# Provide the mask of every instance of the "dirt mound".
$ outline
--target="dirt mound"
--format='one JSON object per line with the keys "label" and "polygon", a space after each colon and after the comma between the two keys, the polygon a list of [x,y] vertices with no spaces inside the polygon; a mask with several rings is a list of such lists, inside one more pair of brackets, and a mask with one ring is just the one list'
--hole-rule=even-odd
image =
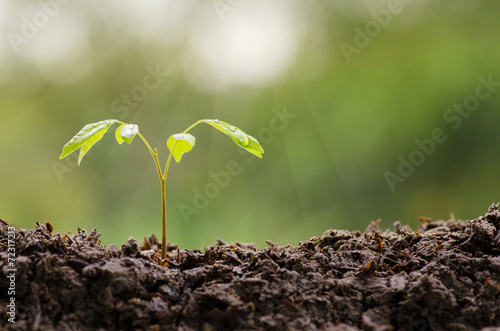
{"label": "dirt mound", "polygon": [[161,244],[153,235],[140,244],[132,237],[120,249],[113,245],[102,246],[95,229],[89,233],[80,229],[73,235],[52,234],[50,224],[40,225],[31,230],[15,229],[0,221],[1,269],[0,325],[2,330],[315,330],[485,330],[500,328],[500,211],[498,205],[492,205],[486,215],[470,221],[433,221],[425,219],[421,228],[416,232],[398,222],[394,223],[395,231],[380,232],[377,222],[372,222],[364,233],[330,230],[297,246],[285,246],[269,242],[269,247],[261,249],[252,244],[218,242],[203,252],[186,250],[169,245],[167,261],[160,261],[158,252]]}

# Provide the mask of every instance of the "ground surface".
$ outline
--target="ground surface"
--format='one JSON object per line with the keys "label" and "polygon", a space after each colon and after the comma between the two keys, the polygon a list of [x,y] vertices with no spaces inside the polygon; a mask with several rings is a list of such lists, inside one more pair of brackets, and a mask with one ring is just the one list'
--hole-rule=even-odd
{"label": "ground surface", "polygon": [[0,221],[0,313],[2,330],[310,330],[491,330],[500,329],[500,213],[498,205],[492,205],[486,215],[470,221],[437,221],[423,220],[422,227],[416,232],[395,222],[394,231],[380,232],[375,221],[371,223],[365,233],[330,230],[297,246],[283,246],[269,242],[270,247],[259,249],[251,244],[227,244],[220,241],[201,252],[178,249],[174,246],[169,247],[168,262],[161,264],[156,254],[159,244],[154,235],[139,244],[132,238],[120,248],[100,245],[97,231],[80,230],[74,235],[50,234],[51,226],[38,224],[34,230],[15,230],[15,324],[8,322],[10,274],[7,254],[9,225]]}

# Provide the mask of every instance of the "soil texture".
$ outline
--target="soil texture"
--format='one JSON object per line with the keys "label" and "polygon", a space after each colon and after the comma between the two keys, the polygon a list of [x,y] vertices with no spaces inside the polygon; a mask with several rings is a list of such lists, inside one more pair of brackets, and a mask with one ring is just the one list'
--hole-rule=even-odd
{"label": "soil texture", "polygon": [[[491,206],[485,215],[469,221],[433,221],[423,217],[421,228],[416,232],[398,222],[394,223],[394,231],[380,231],[377,222],[371,222],[365,232],[332,230],[294,246],[268,242],[269,247],[261,249],[252,244],[218,242],[202,251],[191,251],[169,244],[167,260],[162,261],[159,257],[161,242],[153,235],[139,243],[132,237],[120,248],[113,245],[102,246],[96,229],[88,232],[80,228],[75,234],[53,234],[50,223],[36,225],[34,229],[18,229],[0,221],[0,327],[4,330],[330,330],[500,330],[500,210],[497,204]],[[12,301],[15,306],[15,317],[12,321]],[[8,294],[14,286],[15,295]]]}

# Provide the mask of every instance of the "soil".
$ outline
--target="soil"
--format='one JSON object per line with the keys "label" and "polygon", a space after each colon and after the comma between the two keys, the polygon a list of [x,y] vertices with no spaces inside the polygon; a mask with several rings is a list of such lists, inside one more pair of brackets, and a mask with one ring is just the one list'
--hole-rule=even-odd
{"label": "soil", "polygon": [[[394,223],[394,231],[380,232],[377,222],[372,222],[364,232],[332,230],[294,246],[269,243],[269,247],[261,249],[252,244],[218,242],[202,251],[191,251],[169,244],[167,260],[159,259],[160,241],[153,235],[139,243],[131,237],[120,249],[114,245],[102,246],[96,229],[90,232],[80,229],[73,235],[53,234],[50,223],[36,225],[34,229],[15,229],[15,262],[9,266],[8,250],[14,243],[9,241],[9,224],[0,221],[1,268],[0,287],[1,330],[332,330],[500,330],[500,212],[498,204],[490,207],[485,215],[470,221],[433,221],[423,217],[421,228],[415,232],[398,222]],[[11,297],[15,298],[15,325],[7,320],[13,315],[8,315]],[[8,290],[15,286],[15,296],[9,295]]]}

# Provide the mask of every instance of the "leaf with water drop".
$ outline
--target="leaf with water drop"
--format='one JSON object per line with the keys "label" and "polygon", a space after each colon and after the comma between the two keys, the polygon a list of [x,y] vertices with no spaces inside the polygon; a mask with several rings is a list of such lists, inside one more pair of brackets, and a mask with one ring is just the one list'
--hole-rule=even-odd
{"label": "leaf with water drop", "polygon": [[257,140],[253,137],[247,134],[240,129],[228,123],[221,121],[217,119],[213,120],[207,119],[202,122],[204,122],[214,127],[229,136],[239,146],[245,149],[249,152],[261,158],[264,151]]}
{"label": "leaf with water drop", "polygon": [[176,162],[180,162],[181,158],[183,154],[190,151],[195,145],[195,141],[196,141],[195,137],[189,134],[183,133],[175,134],[170,137],[167,142],[167,146],[175,158]]}
{"label": "leaf with water drop", "polygon": [[121,144],[124,142],[131,143],[133,139],[139,131],[139,129],[138,125],[134,124],[122,124],[116,129],[115,133],[115,137],[118,143]]}
{"label": "leaf with water drop", "polygon": [[81,160],[88,151],[96,142],[100,140],[107,131],[117,120],[115,119],[110,119],[94,123],[88,124],[81,129],[69,142],[64,145],[63,150],[59,158],[60,159],[65,157],[80,148],[80,152],[78,160],[78,165],[80,165]]}
{"label": "leaf with water drop", "polygon": [[257,139],[251,136],[248,136],[249,140],[249,144],[245,147],[246,150],[260,158],[262,158],[262,153],[264,153],[264,151],[259,143]]}

